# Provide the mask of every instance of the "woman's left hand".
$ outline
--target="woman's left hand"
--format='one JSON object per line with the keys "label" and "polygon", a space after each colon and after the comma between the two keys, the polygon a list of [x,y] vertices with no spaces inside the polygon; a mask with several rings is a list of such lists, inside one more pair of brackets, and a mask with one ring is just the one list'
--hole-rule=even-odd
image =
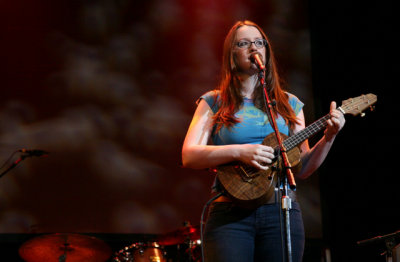
{"label": "woman's left hand", "polygon": [[345,123],[345,119],[343,113],[340,111],[336,109],[336,102],[332,101],[330,107],[330,114],[331,118],[327,121],[327,127],[325,131],[325,137],[327,141],[331,141],[343,127]]}

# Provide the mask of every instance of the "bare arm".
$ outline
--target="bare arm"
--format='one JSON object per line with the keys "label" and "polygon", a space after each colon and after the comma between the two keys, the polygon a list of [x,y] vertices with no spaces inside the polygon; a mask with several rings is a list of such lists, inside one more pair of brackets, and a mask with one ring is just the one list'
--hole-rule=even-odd
{"label": "bare arm", "polygon": [[272,148],[264,145],[239,144],[229,145],[208,145],[208,142],[211,136],[213,121],[213,113],[207,102],[201,100],[194,115],[183,144],[182,153],[182,160],[183,166],[196,169],[200,169],[213,167],[234,161],[241,161],[261,169],[266,169],[268,168],[263,166],[258,163],[259,162],[271,163],[274,157]]}
{"label": "bare arm", "polygon": [[[308,177],[322,164],[331,148],[337,134],[345,124],[345,120],[342,113],[336,109],[336,103],[332,101],[330,108],[331,119],[327,121],[328,125],[323,136],[310,150],[309,146],[308,141],[303,142],[301,146],[302,169],[297,175],[298,178],[304,179]],[[305,127],[304,120],[304,114],[302,110],[298,116],[300,120],[301,124],[296,126],[294,131],[297,132]]]}

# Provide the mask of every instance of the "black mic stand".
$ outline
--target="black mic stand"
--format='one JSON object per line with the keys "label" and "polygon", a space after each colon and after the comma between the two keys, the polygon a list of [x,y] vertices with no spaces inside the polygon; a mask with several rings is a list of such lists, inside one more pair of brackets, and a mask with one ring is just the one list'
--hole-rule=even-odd
{"label": "black mic stand", "polygon": [[22,155],[15,161],[4,171],[0,174],[0,178],[2,177],[12,169],[15,167],[22,161],[27,157],[28,157],[32,156],[28,154],[24,154]]}
{"label": "black mic stand", "polygon": [[[282,172],[283,179],[281,179],[282,182],[281,207],[284,214],[286,243],[286,252],[287,262],[292,262],[292,251],[290,231],[290,219],[291,199],[288,193],[288,183],[292,190],[296,190],[296,185],[286,151],[286,149],[283,144],[275,119],[272,106],[275,105],[275,102],[271,102],[266,88],[265,77],[265,69],[259,71],[260,82],[263,88],[265,100],[266,100],[266,111],[271,125],[275,133],[277,141],[279,148],[279,153],[282,159],[283,166],[284,172]],[[286,176],[283,174],[286,173]],[[277,168],[279,169],[279,165]]]}
{"label": "black mic stand", "polygon": [[[9,166],[5,171],[0,174],[0,178],[2,177],[12,169],[15,167],[22,161],[26,158],[29,157],[38,156],[47,156],[48,152],[41,150],[29,150],[23,149],[21,150],[15,151],[11,156],[6,162],[6,163],[13,157],[16,152],[20,152],[23,153],[20,157]],[[4,165],[0,168],[2,169],[4,166]]]}
{"label": "black mic stand", "polygon": [[386,251],[380,255],[386,255],[386,261],[388,262],[397,261],[393,259],[393,251],[400,241],[400,230],[396,231],[396,232],[381,236],[377,236],[369,239],[358,241],[357,242],[358,245],[365,245],[374,243],[379,242],[385,242]]}

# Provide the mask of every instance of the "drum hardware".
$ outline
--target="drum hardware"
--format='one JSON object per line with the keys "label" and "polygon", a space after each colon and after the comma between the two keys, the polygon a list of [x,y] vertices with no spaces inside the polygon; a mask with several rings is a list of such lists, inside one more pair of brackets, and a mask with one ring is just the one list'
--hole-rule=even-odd
{"label": "drum hardware", "polygon": [[113,258],[113,262],[166,262],[166,252],[162,249],[164,248],[158,244],[160,243],[155,242],[151,242],[145,243],[141,242],[137,242],[123,248],[115,253]]}
{"label": "drum hardware", "polygon": [[158,243],[165,246],[170,245],[176,245],[186,243],[189,241],[196,241],[201,238],[200,237],[200,227],[198,226],[193,226],[189,224],[188,225],[178,228],[178,229],[168,233],[164,234],[163,234],[157,239]]}
{"label": "drum hardware", "polygon": [[168,246],[176,246],[177,250],[177,261],[194,262],[201,261],[201,249],[200,230],[200,226],[192,226],[189,222],[185,222],[183,227],[181,227],[175,230],[159,236],[157,240],[161,245]]}
{"label": "drum hardware", "polygon": [[189,245],[189,246],[186,251],[188,257],[190,262],[201,262],[202,260],[201,255],[201,240],[199,239],[197,240],[190,240]]}
{"label": "drum hardware", "polygon": [[[112,262],[164,262],[168,261],[187,262],[194,262],[201,261],[201,251],[200,228],[199,226],[192,226],[189,222],[185,222],[183,227],[181,227],[173,231],[160,235],[154,239],[154,242],[137,242],[127,246],[114,253]],[[168,251],[168,255],[165,250],[166,248]]]}

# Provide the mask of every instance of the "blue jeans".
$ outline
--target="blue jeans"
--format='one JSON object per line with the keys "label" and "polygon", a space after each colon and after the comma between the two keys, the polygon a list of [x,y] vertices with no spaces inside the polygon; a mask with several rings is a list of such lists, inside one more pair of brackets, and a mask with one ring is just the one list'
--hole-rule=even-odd
{"label": "blue jeans", "polygon": [[[210,205],[209,215],[206,223],[204,237],[204,248],[205,262],[283,262],[280,216],[281,208],[278,204],[267,204],[252,210],[241,208],[236,206],[232,203],[226,202],[217,202]],[[298,262],[302,261],[304,246],[304,227],[300,208],[298,202],[292,202],[292,208],[290,211],[290,222],[292,253],[292,262]]]}

